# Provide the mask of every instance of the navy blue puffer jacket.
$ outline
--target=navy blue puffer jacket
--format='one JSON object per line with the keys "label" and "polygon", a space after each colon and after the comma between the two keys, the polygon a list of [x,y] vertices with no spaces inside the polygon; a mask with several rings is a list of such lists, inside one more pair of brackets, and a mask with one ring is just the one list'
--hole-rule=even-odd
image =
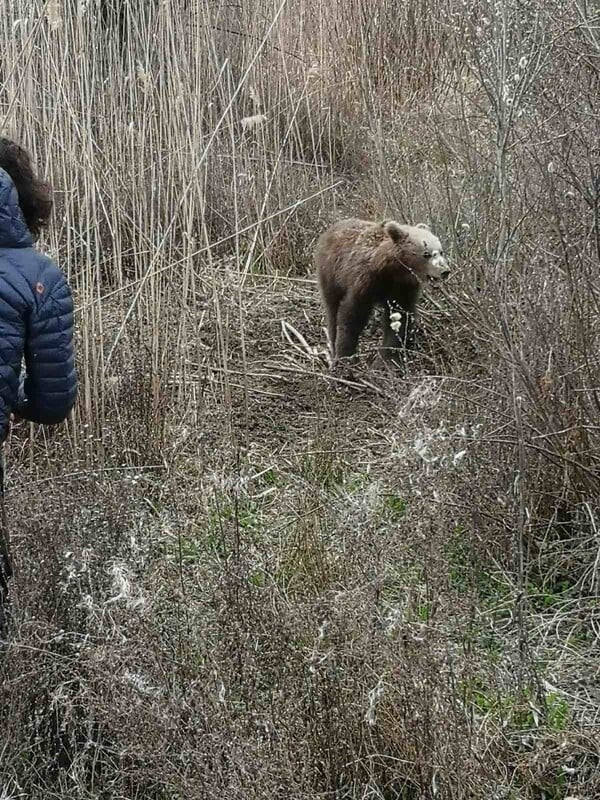
{"label": "navy blue puffer jacket", "polygon": [[[20,209],[17,191],[9,175],[0,168],[0,443],[6,436],[10,413],[14,412],[23,418],[40,424],[56,424],[66,419],[74,404],[77,392],[77,378],[74,360],[73,337],[73,301],[67,281],[53,261],[33,248],[33,240]],[[25,374],[21,374],[23,357],[25,361]]]}

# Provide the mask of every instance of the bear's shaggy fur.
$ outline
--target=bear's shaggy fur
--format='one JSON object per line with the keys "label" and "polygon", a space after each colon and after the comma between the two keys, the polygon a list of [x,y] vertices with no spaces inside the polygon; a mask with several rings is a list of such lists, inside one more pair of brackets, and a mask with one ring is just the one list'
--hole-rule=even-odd
{"label": "bear's shaggy fur", "polygon": [[336,222],[320,236],[315,249],[315,260],[320,288],[326,312],[330,345],[334,362],[354,356],[360,336],[375,305],[383,305],[384,313],[383,353],[392,356],[411,341],[414,316],[422,285],[428,279],[439,279],[449,276],[449,269],[439,241],[426,225],[410,226],[387,220],[379,223],[352,218]]}

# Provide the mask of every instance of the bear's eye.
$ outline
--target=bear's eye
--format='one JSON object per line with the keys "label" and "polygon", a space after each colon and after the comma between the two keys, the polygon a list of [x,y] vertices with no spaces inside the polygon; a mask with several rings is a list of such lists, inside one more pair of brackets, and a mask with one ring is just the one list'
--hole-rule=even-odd
{"label": "bear's eye", "polygon": [[430,258],[432,257],[432,253],[429,250],[425,249],[423,254],[424,258]]}

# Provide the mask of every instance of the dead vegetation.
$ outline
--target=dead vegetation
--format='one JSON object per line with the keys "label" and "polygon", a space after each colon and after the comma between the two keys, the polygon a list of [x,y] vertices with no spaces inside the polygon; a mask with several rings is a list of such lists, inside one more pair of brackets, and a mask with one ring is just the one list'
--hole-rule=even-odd
{"label": "dead vegetation", "polygon": [[[458,0],[211,3],[187,0],[44,3],[14,0],[0,17],[3,129],[28,145],[58,191],[54,229],[42,244],[68,273],[77,297],[81,398],[72,422],[57,432],[17,425],[6,446],[9,509],[16,560],[14,639],[2,652],[0,772],[3,798],[255,798],[589,800],[598,796],[599,514],[599,289],[598,13],[587,2],[462,2]],[[311,264],[313,242],[329,221],[349,215],[429,222],[442,238],[455,266],[452,284],[424,300],[421,340],[404,379],[380,370],[365,339],[360,382],[347,384],[327,373],[323,321]]]}

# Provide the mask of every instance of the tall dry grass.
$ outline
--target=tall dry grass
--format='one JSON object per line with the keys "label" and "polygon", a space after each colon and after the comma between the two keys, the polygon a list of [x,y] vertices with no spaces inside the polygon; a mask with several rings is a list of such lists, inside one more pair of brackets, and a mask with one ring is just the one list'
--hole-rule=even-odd
{"label": "tall dry grass", "polygon": [[[54,226],[41,244],[66,270],[76,295],[81,399],[71,422],[58,432],[18,425],[7,442],[10,510],[17,567],[14,638],[3,654],[0,712],[6,734],[0,757],[3,796],[107,798],[541,798],[594,797],[598,791],[597,691],[599,314],[598,13],[587,3],[427,0],[419,3],[255,0],[251,3],[16,0],[2,5],[2,130],[24,142],[58,191]],[[327,375],[321,314],[310,262],[314,239],[329,221],[349,214],[430,222],[450,249],[456,275],[443,293],[428,293],[423,304],[421,345],[404,378],[382,374],[370,360],[373,340],[364,341],[363,381],[350,386]]]}

